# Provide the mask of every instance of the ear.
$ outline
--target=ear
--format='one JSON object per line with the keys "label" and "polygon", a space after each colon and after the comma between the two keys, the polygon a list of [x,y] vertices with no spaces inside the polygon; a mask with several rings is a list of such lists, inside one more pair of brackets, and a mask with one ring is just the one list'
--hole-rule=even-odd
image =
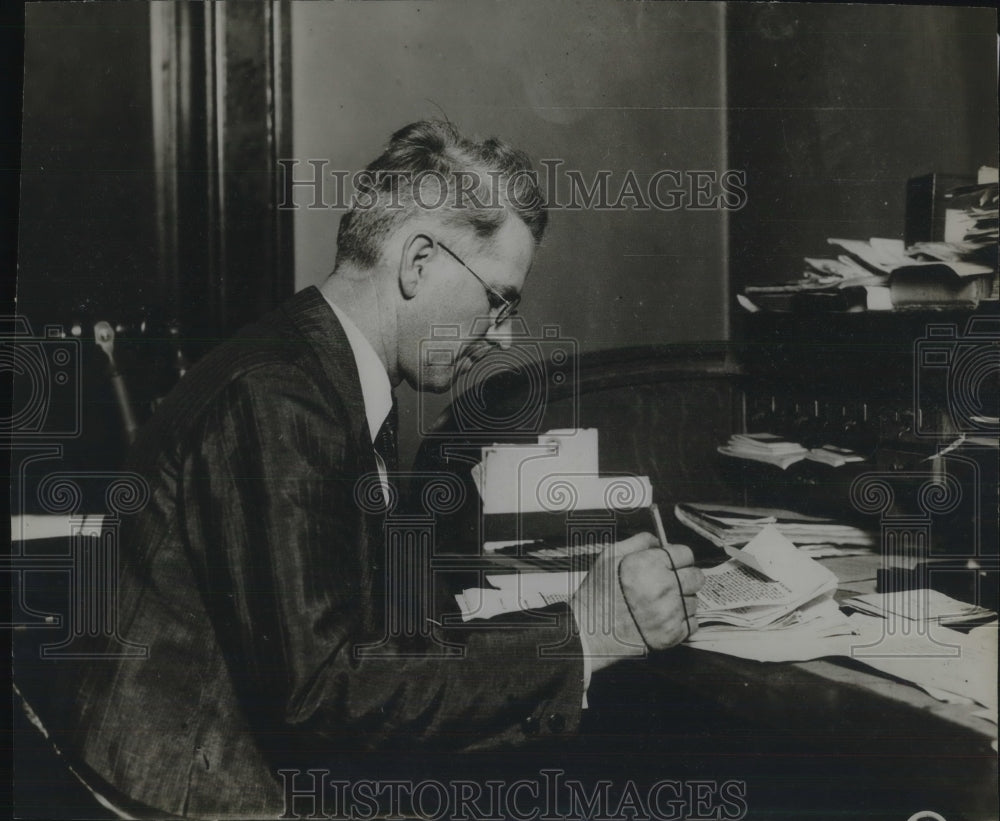
{"label": "ear", "polygon": [[436,241],[425,233],[415,233],[405,241],[402,248],[399,272],[399,279],[400,289],[405,298],[409,299],[414,297],[428,275],[423,266],[429,263],[437,252]]}

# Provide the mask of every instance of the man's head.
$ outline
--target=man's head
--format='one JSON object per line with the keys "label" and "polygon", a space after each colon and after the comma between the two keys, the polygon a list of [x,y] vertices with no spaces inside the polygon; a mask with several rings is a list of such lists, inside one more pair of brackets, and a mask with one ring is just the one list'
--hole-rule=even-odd
{"label": "man's head", "polygon": [[[386,364],[393,373],[419,389],[446,391],[457,374],[496,345],[506,344],[508,328],[494,323],[518,299],[548,218],[528,156],[496,139],[477,142],[464,137],[448,122],[412,123],[394,134],[384,152],[361,174],[352,209],[340,220],[336,274],[348,269],[366,274],[379,284],[383,302],[393,302],[390,307],[393,337],[383,347],[395,360]],[[434,344],[440,355],[451,345],[451,355],[421,360],[421,342],[432,338],[435,328],[458,327],[454,343]]]}

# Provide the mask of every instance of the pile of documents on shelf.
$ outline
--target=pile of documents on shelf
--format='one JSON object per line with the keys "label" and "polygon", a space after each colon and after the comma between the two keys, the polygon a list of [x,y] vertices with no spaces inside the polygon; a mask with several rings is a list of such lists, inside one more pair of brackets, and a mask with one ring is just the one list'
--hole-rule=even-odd
{"label": "pile of documents on shelf", "polygon": [[992,261],[995,266],[997,241],[1000,236],[1000,189],[997,178],[997,169],[982,168],[977,183],[952,189],[946,196],[947,204],[945,214],[944,241],[959,243],[970,253],[988,264]]}
{"label": "pile of documents on shelf", "polygon": [[[830,518],[799,513],[785,509],[737,506],[709,503],[681,503],[675,506],[675,517],[682,523],[717,546],[725,548],[739,547],[751,541],[766,527],[771,528],[793,544],[802,547],[821,545],[853,546],[867,552],[878,545],[878,534]],[[838,550],[837,555],[845,555]]]}
{"label": "pile of documents on shelf", "polygon": [[747,286],[739,301],[746,310],[772,309],[777,310],[838,311],[884,310],[919,305],[977,305],[980,300],[989,297],[996,272],[996,263],[984,258],[982,241],[920,242],[906,248],[902,239],[874,238],[867,240],[832,238],[827,241],[844,252],[835,259],[805,258],[805,270],[799,279],[776,285]]}
{"label": "pile of documents on shelf", "polygon": [[796,442],[792,442],[772,433],[762,432],[758,433],[733,434],[725,445],[720,446],[716,449],[724,455],[771,464],[783,469],[804,459],[820,462],[834,467],[838,467],[851,462],[864,461],[864,456],[848,449],[829,444],[816,448],[807,448]]}
{"label": "pile of documents on shelf", "polygon": [[977,183],[955,188],[945,195],[945,217],[941,241],[914,242],[907,247],[902,239],[892,238],[848,239],[831,237],[827,242],[841,250],[835,258],[805,258],[803,271],[798,278],[776,284],[748,285],[738,297],[739,303],[748,311],[770,310],[785,311],[844,311],[889,310],[919,306],[974,307],[983,299],[997,298],[998,189],[997,168],[980,168]]}

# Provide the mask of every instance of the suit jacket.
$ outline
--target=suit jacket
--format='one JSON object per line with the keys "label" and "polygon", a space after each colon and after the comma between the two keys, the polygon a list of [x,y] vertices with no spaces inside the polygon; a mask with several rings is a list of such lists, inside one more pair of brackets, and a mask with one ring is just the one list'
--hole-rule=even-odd
{"label": "suit jacket", "polygon": [[[86,661],[64,738],[84,765],[129,798],[176,815],[249,818],[278,816],[285,810],[281,768],[325,768],[339,778],[379,775],[378,751],[420,753],[501,749],[577,728],[581,712],[582,667],[572,614],[566,607],[552,608],[547,624],[462,632],[463,658],[445,653],[427,637],[398,638],[386,630],[384,514],[367,512],[354,496],[359,478],[376,470],[356,366],[344,331],[318,290],[309,288],[205,357],[165,400],[132,449],[128,467],[148,478],[151,497],[144,509],[121,525],[119,638],[148,647],[148,658]],[[361,657],[356,650],[362,643],[376,643],[381,654]],[[561,658],[538,654],[542,645],[563,645]]]}

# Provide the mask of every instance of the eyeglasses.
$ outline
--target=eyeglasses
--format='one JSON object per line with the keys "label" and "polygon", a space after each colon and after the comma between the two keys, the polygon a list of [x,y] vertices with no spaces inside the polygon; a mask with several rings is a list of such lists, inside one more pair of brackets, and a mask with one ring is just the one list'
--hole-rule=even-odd
{"label": "eyeglasses", "polygon": [[438,245],[451,256],[481,283],[487,292],[491,308],[499,310],[493,322],[495,327],[502,325],[507,319],[515,315],[520,301],[520,295],[516,294],[511,298],[506,297],[490,285],[454,252],[442,242],[438,240]]}

